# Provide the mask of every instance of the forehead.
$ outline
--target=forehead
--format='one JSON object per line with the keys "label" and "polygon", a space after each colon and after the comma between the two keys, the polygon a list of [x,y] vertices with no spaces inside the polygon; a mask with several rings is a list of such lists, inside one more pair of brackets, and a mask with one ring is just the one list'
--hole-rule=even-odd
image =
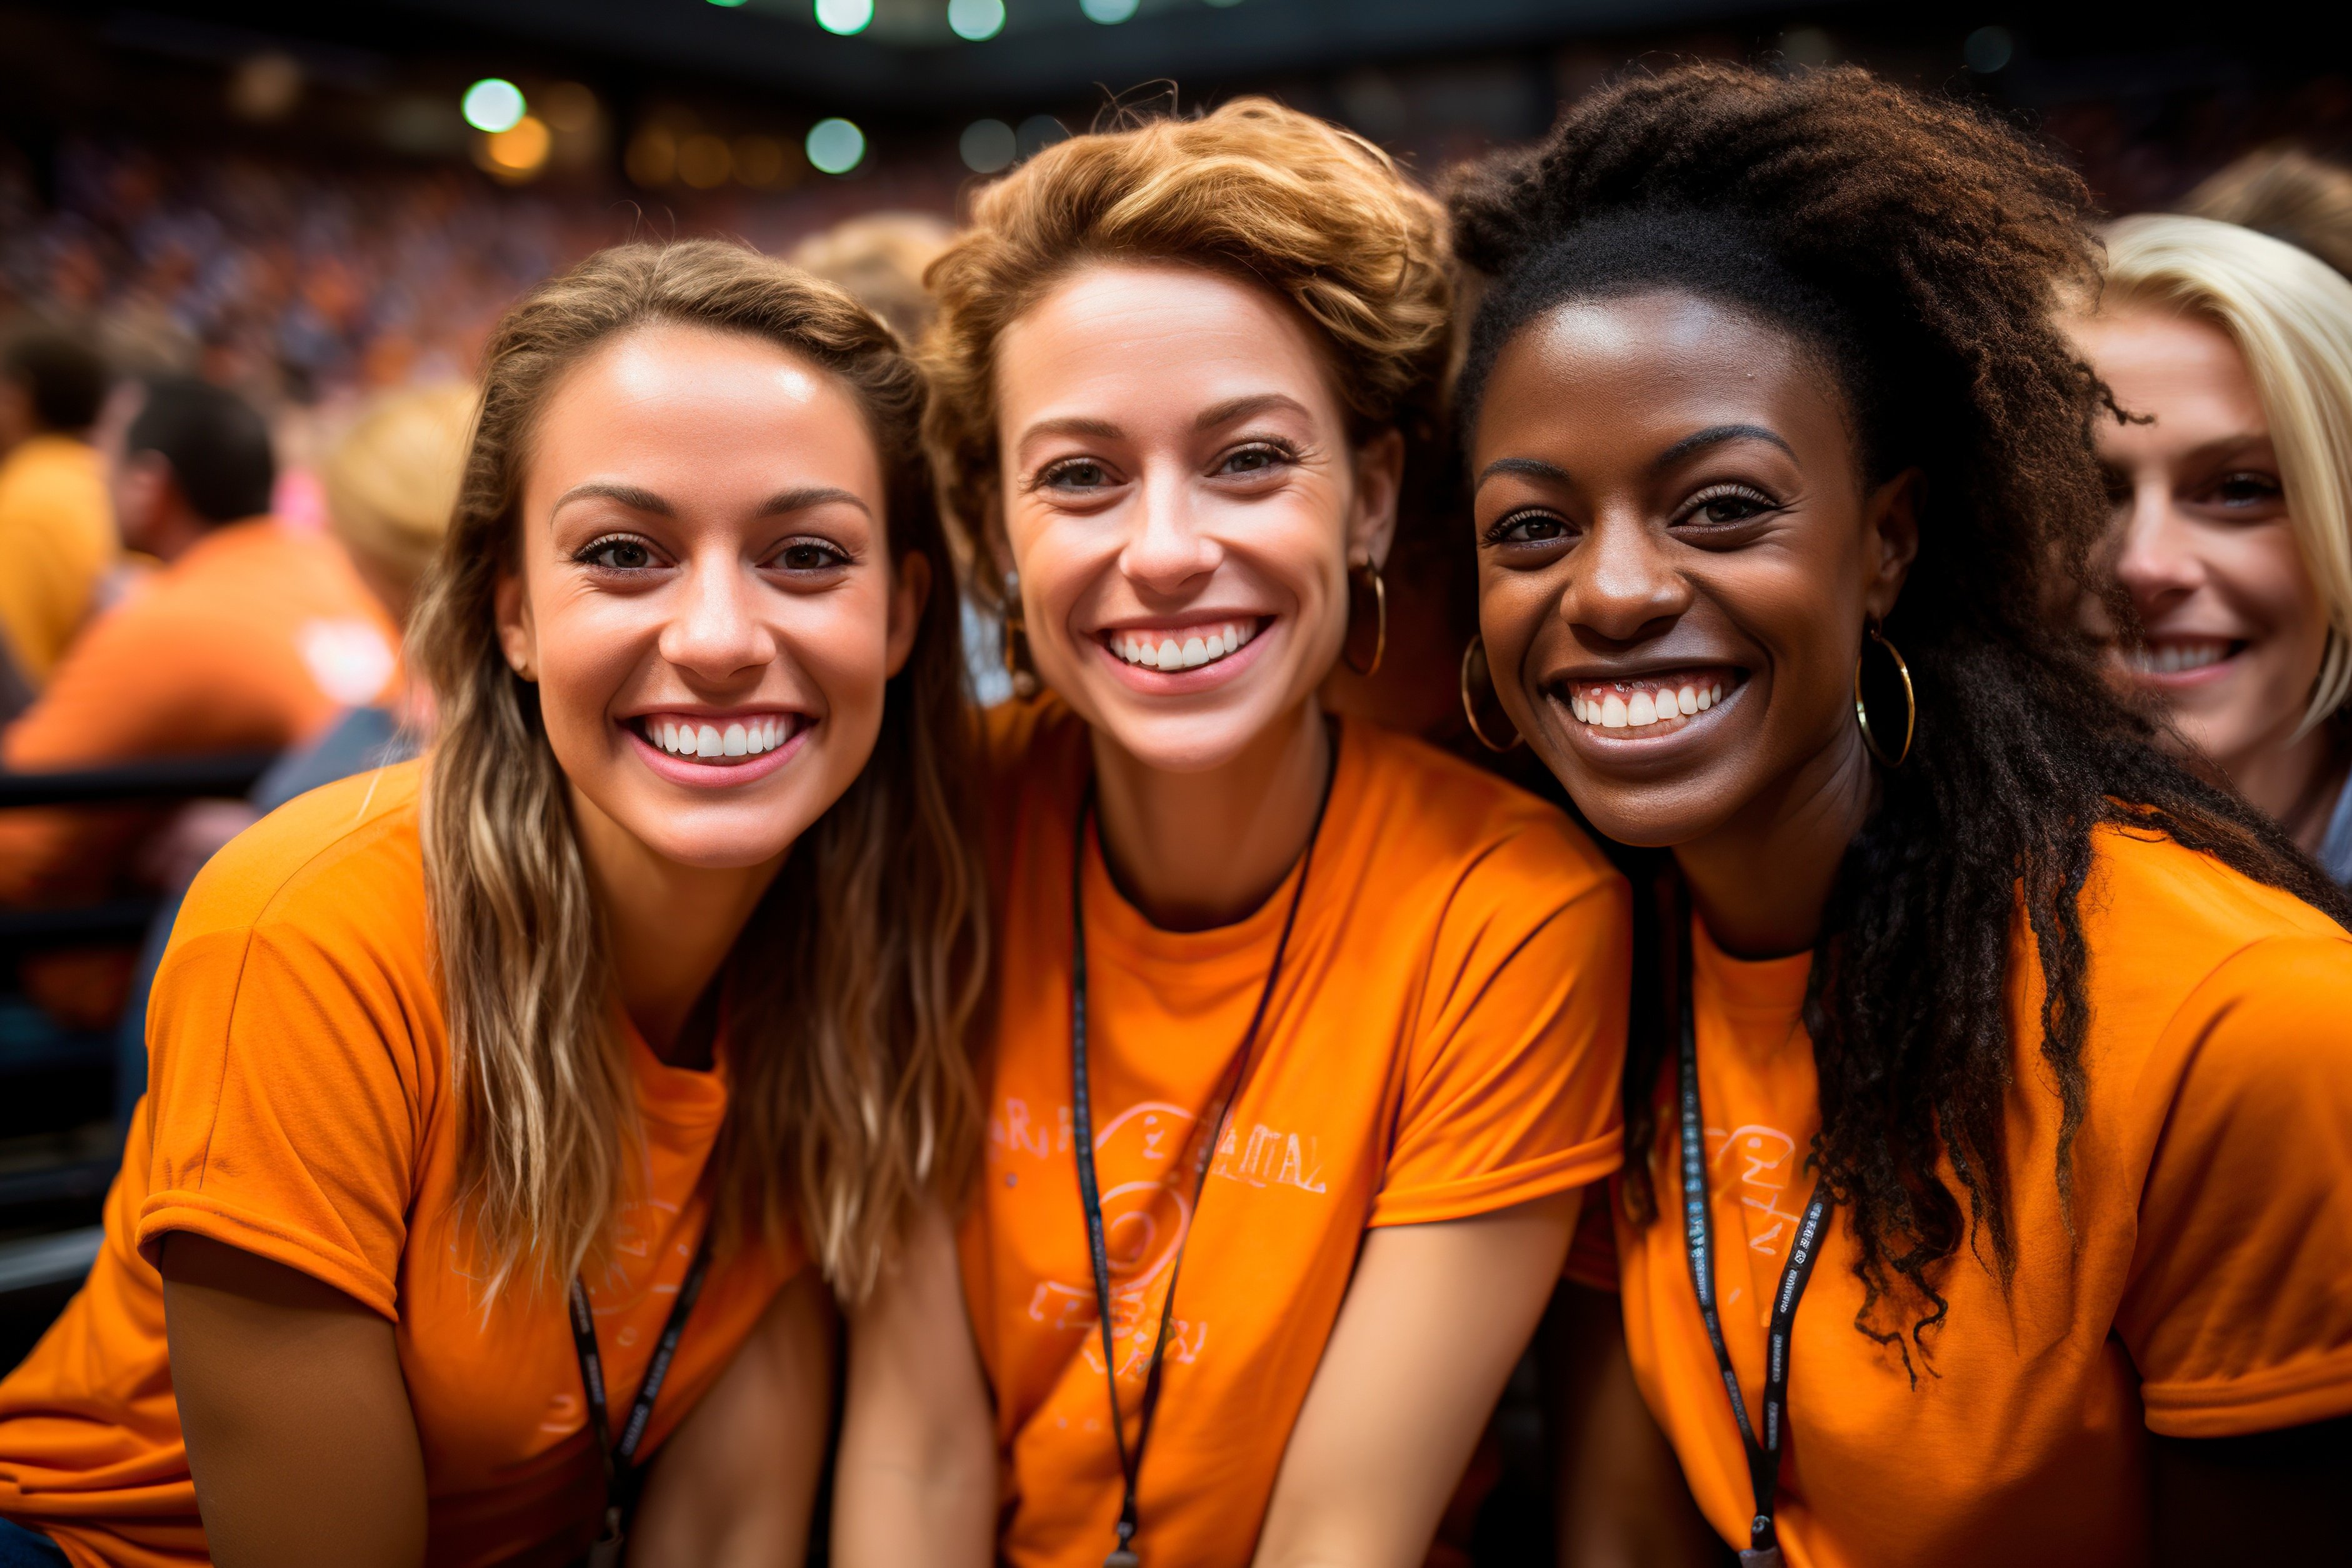
{"label": "forehead", "polygon": [[2236,342],[2221,325],[2200,315],[2150,304],[2126,304],[2071,323],[2074,338],[2118,400],[2129,411],[2153,413],[2160,426],[2168,413],[2177,425],[2192,414],[2252,429],[2266,423],[2250,367]]}
{"label": "forehead", "polygon": [[1835,436],[1850,459],[1842,392],[1822,356],[1795,335],[1746,312],[1688,292],[1657,291],[1562,303],[1531,319],[1499,351],[1481,398],[1474,444],[1485,456],[1538,435],[1586,444],[1673,440],[1693,428],[1745,422],[1779,429],[1795,443],[1800,435]]}
{"label": "forehead", "polygon": [[1292,304],[1270,290],[1206,268],[1180,263],[1097,262],[1081,267],[1054,287],[1003,329],[995,353],[995,385],[1003,416],[1011,426],[1071,411],[1064,404],[1143,401],[1166,408],[1201,406],[1261,392],[1284,392],[1317,412],[1339,415],[1325,346]]}

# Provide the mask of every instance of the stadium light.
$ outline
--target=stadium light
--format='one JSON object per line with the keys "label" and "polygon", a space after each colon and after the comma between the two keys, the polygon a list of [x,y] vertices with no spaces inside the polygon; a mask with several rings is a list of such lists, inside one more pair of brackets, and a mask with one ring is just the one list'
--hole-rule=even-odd
{"label": "stadium light", "polygon": [[1140,0],[1081,0],[1081,9],[1089,19],[1099,24],[1109,25],[1123,23],[1137,14]]}
{"label": "stadium light", "polygon": [[1005,168],[1014,161],[1018,152],[1015,133],[1011,126],[996,119],[984,119],[970,124],[960,138],[959,150],[963,162],[975,172],[992,173]]}
{"label": "stadium light", "polygon": [[1006,16],[1003,0],[949,0],[947,14],[950,28],[961,37],[969,41],[981,41],[994,37],[1004,26]]}
{"label": "stadium light", "polygon": [[838,35],[854,35],[865,29],[872,22],[874,12],[873,0],[814,0],[814,16],[819,25],[827,31]]}
{"label": "stadium light", "polygon": [[527,108],[523,94],[514,84],[502,78],[491,78],[478,80],[467,89],[461,101],[462,116],[471,127],[489,135],[509,131],[523,120]]}
{"label": "stadium light", "polygon": [[810,164],[824,172],[835,175],[846,174],[856,167],[866,155],[866,139],[858,126],[845,119],[828,117],[813,126],[806,138],[805,150]]}

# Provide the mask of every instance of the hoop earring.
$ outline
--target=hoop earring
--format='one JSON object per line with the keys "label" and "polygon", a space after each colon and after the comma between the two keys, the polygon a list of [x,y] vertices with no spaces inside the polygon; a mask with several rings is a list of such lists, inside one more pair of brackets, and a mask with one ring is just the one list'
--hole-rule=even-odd
{"label": "hoop earring", "polygon": [[[1384,580],[1377,563],[1368,557],[1361,570],[1370,577],[1376,611],[1376,645],[1368,666],[1359,666],[1347,653],[1343,643],[1342,658],[1348,668],[1360,676],[1368,678],[1377,674],[1384,656],[1387,631]],[[1350,583],[1349,632],[1352,632],[1352,590],[1355,570],[1351,568],[1349,574]]]}
{"label": "hoop earring", "polygon": [[1001,640],[1002,663],[1015,696],[1028,697],[1036,691],[1039,683],[1028,658],[1024,614],[1017,577],[1007,572],[999,590],[1003,609]]}
{"label": "hoop earring", "polygon": [[[1916,693],[1906,662],[1894,645],[1882,633],[1874,619],[1864,622],[1868,638],[1883,648],[1893,661],[1906,696],[1906,715],[1900,745],[1892,758],[1886,753],[1874,733],[1862,688],[1863,660],[1858,657],[1853,684],[1855,714],[1866,747],[1878,761],[1890,769],[1899,768],[1907,757],[1916,727]],[[1867,657],[1867,643],[1863,657]]]}
{"label": "hoop earring", "polygon": [[1474,658],[1483,658],[1483,636],[1475,634],[1465,644],[1460,666],[1460,694],[1465,716],[1473,735],[1490,752],[1506,753],[1524,743],[1524,735],[1515,733],[1514,738],[1507,744],[1496,744],[1486,735],[1476,717],[1471,681],[1471,669]]}

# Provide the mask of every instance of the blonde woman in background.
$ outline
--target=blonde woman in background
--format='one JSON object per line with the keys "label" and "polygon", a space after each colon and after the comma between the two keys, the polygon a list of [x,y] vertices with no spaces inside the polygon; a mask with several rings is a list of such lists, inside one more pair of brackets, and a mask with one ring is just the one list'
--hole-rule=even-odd
{"label": "blonde woman in background", "polygon": [[2245,154],[2194,188],[2179,210],[2189,215],[2241,225],[2308,250],[2339,272],[2352,276],[2352,169],[2292,146],[2273,146]]}
{"label": "blonde woman in background", "polygon": [[2137,622],[2118,635],[2115,653],[2124,676],[2162,705],[2194,758],[2283,825],[2342,883],[2352,883],[2352,746],[2339,715],[2352,686],[2352,282],[2303,250],[2244,228],[2196,217],[2152,215],[2125,219],[2107,231],[2108,264],[2096,308],[2075,323],[2075,336],[2126,417],[2101,423],[2099,444],[2116,507],[2113,571]]}

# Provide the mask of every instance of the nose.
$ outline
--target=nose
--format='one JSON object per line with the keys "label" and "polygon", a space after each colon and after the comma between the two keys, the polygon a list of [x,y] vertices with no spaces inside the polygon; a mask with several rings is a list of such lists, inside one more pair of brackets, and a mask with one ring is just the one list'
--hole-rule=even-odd
{"label": "nose", "polygon": [[2130,597],[2135,610],[2144,622],[2194,592],[2205,580],[2204,565],[2197,554],[2195,527],[2180,516],[2168,485],[2150,482],[2136,484],[2117,524],[2113,572]]}
{"label": "nose", "polygon": [[772,662],[777,653],[774,636],[760,612],[761,588],[751,570],[732,549],[694,555],[659,641],[659,652],[669,664],[706,682],[721,683]]}
{"label": "nose", "polygon": [[1690,583],[1670,558],[1677,547],[1643,516],[1602,514],[1595,517],[1576,561],[1576,570],[1560,604],[1561,614],[1577,631],[1598,642],[1616,645],[1633,643],[1663,633],[1690,606]]}
{"label": "nose", "polygon": [[1191,580],[1213,572],[1223,560],[1223,547],[1202,529],[1187,476],[1171,471],[1150,476],[1140,490],[1129,517],[1129,531],[1118,560],[1121,572],[1146,592],[1165,595],[1178,594]]}

